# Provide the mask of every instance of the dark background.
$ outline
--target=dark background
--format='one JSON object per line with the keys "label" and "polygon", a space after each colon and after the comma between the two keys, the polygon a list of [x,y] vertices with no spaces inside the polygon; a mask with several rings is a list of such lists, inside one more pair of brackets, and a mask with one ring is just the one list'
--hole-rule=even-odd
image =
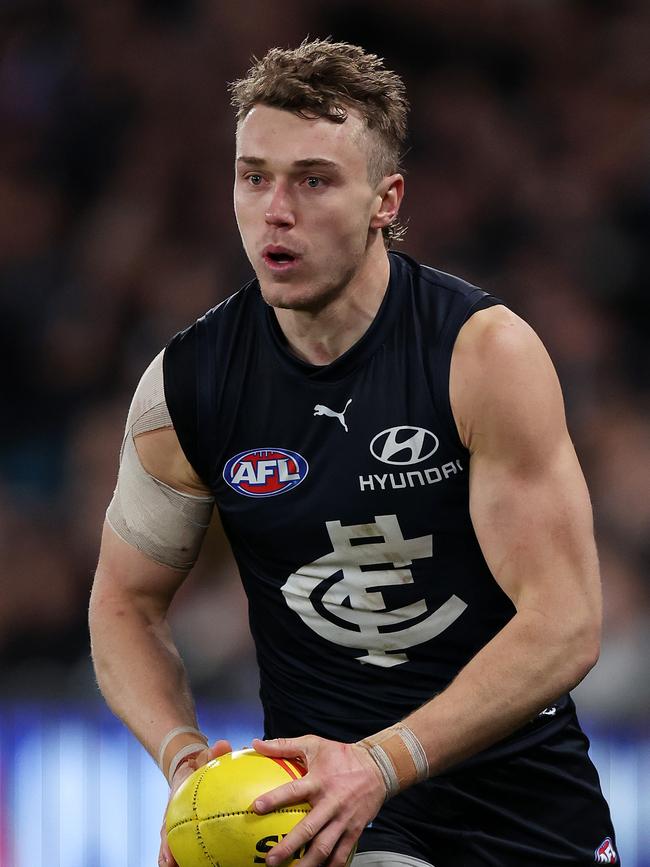
{"label": "dark background", "polygon": [[[274,45],[295,46],[307,35],[355,41],[380,54],[405,78],[413,107],[403,215],[410,226],[402,249],[429,264],[457,273],[497,294],[535,326],[555,361],[564,387],[570,428],[592,492],[604,582],[605,632],[601,664],[576,693],[581,707],[592,720],[644,727],[650,717],[650,439],[648,305],[650,202],[650,4],[646,2],[535,2],[531,0],[457,0],[453,2],[279,3],[155,0],[0,0],[0,672],[0,695],[11,701],[28,698],[99,702],[89,662],[86,611],[103,515],[114,484],[119,444],[131,394],[144,368],[171,336],[250,277],[231,207],[234,120],[228,104],[227,82],[247,71],[250,57]],[[203,699],[255,700],[257,683],[242,597],[229,560],[213,538],[175,608],[175,627],[198,694]]]}

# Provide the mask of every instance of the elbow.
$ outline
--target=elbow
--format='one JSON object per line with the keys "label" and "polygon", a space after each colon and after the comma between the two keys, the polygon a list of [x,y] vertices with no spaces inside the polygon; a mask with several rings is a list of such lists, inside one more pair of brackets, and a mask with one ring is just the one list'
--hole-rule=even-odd
{"label": "elbow", "polygon": [[600,653],[600,641],[601,635],[600,620],[589,620],[576,626],[572,631],[565,659],[570,660],[568,676],[569,683],[567,688],[572,689],[580,683],[597,663]]}
{"label": "elbow", "polygon": [[98,599],[98,594],[94,587],[91,595],[88,613],[88,622],[90,642],[91,657],[96,671],[102,657],[102,652],[105,641],[104,638],[107,631],[105,627],[102,604]]}
{"label": "elbow", "polygon": [[90,643],[90,654],[96,680],[101,691],[102,689],[102,684],[108,664],[109,655],[106,650],[105,631],[102,627],[101,617],[96,607],[91,601],[88,619]]}
{"label": "elbow", "polygon": [[601,643],[601,631],[599,625],[598,628],[594,627],[591,634],[588,638],[585,650],[585,666],[584,677],[597,663],[600,655]]}

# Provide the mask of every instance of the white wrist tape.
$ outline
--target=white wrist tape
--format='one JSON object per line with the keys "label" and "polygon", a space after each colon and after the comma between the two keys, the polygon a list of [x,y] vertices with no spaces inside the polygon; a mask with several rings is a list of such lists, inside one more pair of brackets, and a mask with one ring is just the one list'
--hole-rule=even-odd
{"label": "white wrist tape", "polygon": [[184,734],[193,734],[197,735],[207,744],[208,740],[207,736],[202,733],[199,729],[191,726],[178,726],[167,733],[161,742],[158,753],[158,764],[161,770],[165,751],[171,742],[177,735]]}
{"label": "white wrist tape", "polygon": [[399,723],[359,742],[369,753],[379,768],[386,787],[386,797],[389,798],[410,785],[428,778],[430,772],[427,757],[423,747],[416,735],[404,723]]}
{"label": "white wrist tape", "polygon": [[179,750],[172,759],[167,774],[167,779],[169,784],[171,785],[175,773],[185,758],[206,749],[206,743],[195,742],[186,745]]}
{"label": "white wrist tape", "polygon": [[[158,765],[170,783],[174,773],[183,759],[191,753],[206,749],[208,744],[208,737],[196,728],[191,726],[179,726],[167,733],[161,742],[158,753]],[[174,747],[173,742],[179,738],[179,743],[171,751],[172,759],[166,761],[166,756],[169,751],[170,746]]]}
{"label": "white wrist tape", "polygon": [[399,792],[399,782],[392,763],[383,749],[378,744],[368,748],[368,751],[375,762],[381,773],[386,790],[386,800]]}

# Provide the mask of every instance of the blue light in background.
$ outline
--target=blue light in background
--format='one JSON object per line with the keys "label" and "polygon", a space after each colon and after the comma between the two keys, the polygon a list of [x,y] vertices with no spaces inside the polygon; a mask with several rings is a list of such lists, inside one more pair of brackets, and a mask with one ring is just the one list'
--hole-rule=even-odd
{"label": "blue light in background", "polygon": [[[35,707],[3,708],[0,719],[0,810],[4,816],[5,841],[0,840],[0,867],[156,867],[160,825],[167,797],[167,785],[155,764],[125,728],[105,711]],[[599,770],[604,792],[610,801],[623,867],[650,867],[650,738],[591,731],[591,754]],[[228,707],[200,714],[203,728],[212,737],[229,738],[235,749],[249,745],[253,737],[263,732],[258,709]]]}
{"label": "blue light in background", "polygon": [[[157,864],[160,826],[169,789],[156,765],[129,732],[107,713],[68,709],[25,708],[3,708],[0,720],[0,810],[4,816],[5,854],[0,860],[0,867],[143,867]],[[229,708],[201,716],[205,730],[231,740],[235,749],[247,744],[262,731],[259,712]]]}

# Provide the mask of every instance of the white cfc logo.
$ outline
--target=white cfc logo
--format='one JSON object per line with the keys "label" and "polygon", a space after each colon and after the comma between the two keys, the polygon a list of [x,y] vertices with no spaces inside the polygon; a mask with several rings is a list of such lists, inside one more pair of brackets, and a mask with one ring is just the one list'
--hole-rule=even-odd
{"label": "white cfc logo", "polygon": [[[409,661],[404,650],[434,638],[456,621],[467,607],[466,603],[455,595],[425,617],[428,609],[424,599],[396,609],[387,609],[381,588],[414,584],[410,567],[415,559],[432,558],[432,535],[408,540],[404,538],[396,515],[375,516],[376,523],[342,526],[340,521],[325,522],[333,548],[331,552],[306,565],[290,576],[281,590],[289,607],[298,614],[306,625],[324,639],[346,647],[365,651],[365,655],[358,658],[360,662],[385,667],[392,667]],[[326,582],[324,592],[320,594],[319,611],[315,604],[322,582]],[[330,579],[339,571],[343,577],[332,583]],[[372,567],[364,572],[363,567]]]}

